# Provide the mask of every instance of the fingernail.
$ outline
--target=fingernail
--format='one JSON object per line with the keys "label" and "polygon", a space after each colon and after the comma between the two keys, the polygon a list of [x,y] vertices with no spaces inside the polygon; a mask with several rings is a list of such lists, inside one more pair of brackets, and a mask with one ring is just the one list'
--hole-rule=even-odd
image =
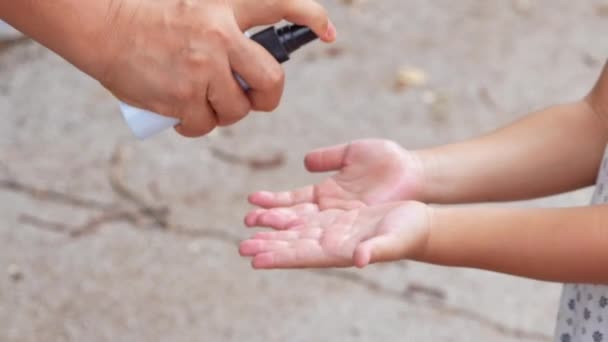
{"label": "fingernail", "polygon": [[326,33],[326,38],[331,41],[335,40],[337,34],[336,29],[334,25],[331,21],[329,21]]}

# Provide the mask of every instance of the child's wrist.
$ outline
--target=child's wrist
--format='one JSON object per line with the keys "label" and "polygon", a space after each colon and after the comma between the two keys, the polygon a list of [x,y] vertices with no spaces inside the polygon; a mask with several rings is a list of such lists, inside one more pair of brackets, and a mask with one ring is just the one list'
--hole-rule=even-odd
{"label": "child's wrist", "polygon": [[426,203],[436,203],[440,201],[439,189],[442,187],[438,185],[436,174],[437,175],[438,155],[431,150],[420,150],[412,152],[413,158],[417,161],[419,172],[419,178],[417,182],[417,186],[414,194],[414,198],[406,198],[420,201]]}
{"label": "child's wrist", "polygon": [[424,211],[424,215],[422,231],[424,231],[424,236],[420,245],[415,251],[408,256],[409,259],[422,262],[430,262],[433,258],[431,254],[431,235],[435,225],[436,208],[431,207],[430,205],[418,202]]}
{"label": "child's wrist", "polygon": [[445,225],[450,222],[450,217],[449,219],[451,209],[447,208],[434,207],[427,205],[427,215],[428,229],[426,242],[423,249],[423,252],[417,257],[414,260],[427,263],[449,266],[457,266],[457,264],[452,256],[449,255],[451,242],[449,240],[449,234],[445,234],[451,229]]}

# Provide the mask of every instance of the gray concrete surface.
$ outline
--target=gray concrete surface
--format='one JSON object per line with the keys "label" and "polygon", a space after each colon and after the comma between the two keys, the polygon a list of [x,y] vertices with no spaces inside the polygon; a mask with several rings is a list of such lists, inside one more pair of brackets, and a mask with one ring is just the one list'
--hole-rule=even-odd
{"label": "gray concrete surface", "polygon": [[[170,132],[143,143],[134,140],[123,123],[111,96],[95,83],[45,49],[31,42],[3,45],[0,54],[0,216],[0,341],[548,341],[552,332],[560,286],[481,271],[438,267],[406,262],[371,267],[363,271],[348,270],[255,272],[237,253],[236,242],[249,234],[240,221],[248,208],[245,194],[258,189],[280,189],[305,184],[319,178],[303,171],[301,159],[308,149],[363,137],[386,137],[412,149],[462,139],[492,129],[536,108],[581,97],[593,83],[608,50],[606,6],[600,1],[535,0],[525,1],[421,0],[339,1],[325,1],[339,29],[339,42],[332,48],[317,43],[301,51],[286,67],[288,83],[281,108],[272,114],[253,114],[241,123],[203,139],[185,140]],[[429,77],[424,86],[395,90],[394,84],[398,68],[408,65],[422,69]],[[589,189],[574,193],[515,205],[562,206],[588,203]],[[436,102],[429,101],[429,92],[435,93]]]}

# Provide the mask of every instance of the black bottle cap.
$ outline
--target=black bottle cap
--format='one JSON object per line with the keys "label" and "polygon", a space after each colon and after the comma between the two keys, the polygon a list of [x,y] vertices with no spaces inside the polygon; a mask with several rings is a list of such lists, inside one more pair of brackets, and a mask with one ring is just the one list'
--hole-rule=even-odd
{"label": "black bottle cap", "polygon": [[270,27],[255,34],[250,38],[262,46],[273,55],[273,56],[280,64],[288,60],[291,53],[304,45],[318,38],[314,32],[308,27],[297,25],[287,25],[278,29],[274,27]]}

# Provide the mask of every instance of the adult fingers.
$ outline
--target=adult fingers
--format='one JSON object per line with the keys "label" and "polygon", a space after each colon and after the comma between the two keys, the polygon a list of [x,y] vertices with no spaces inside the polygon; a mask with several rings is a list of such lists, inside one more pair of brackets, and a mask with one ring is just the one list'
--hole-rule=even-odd
{"label": "adult fingers", "polygon": [[251,105],[247,96],[244,91],[234,77],[228,60],[221,60],[212,80],[209,85],[207,93],[207,98],[210,104],[217,114],[218,124],[222,126],[233,124],[240,120],[250,112]]}
{"label": "adult fingers", "polygon": [[300,25],[304,25],[310,27],[321,40],[328,42],[334,41],[336,37],[336,30],[334,25],[332,24],[324,7],[317,2],[312,0],[286,0],[264,1],[268,6],[260,6],[259,2],[244,0],[237,3],[234,9],[237,22],[241,30],[246,30],[254,26],[273,24],[284,19]]}
{"label": "adult fingers", "polygon": [[272,111],[278,106],[282,95],[284,84],[284,73],[279,63],[259,44],[244,36],[236,37],[234,47],[229,50],[229,57],[231,68],[246,82],[249,87],[247,94],[249,97],[252,109],[263,111]]}
{"label": "adult fingers", "polygon": [[331,42],[336,39],[336,31],[335,27],[329,18],[326,9],[316,1],[308,0],[293,0],[286,2],[285,19],[294,23],[307,26],[311,28],[322,41]]}
{"label": "adult fingers", "polygon": [[200,103],[194,104],[185,110],[183,114],[176,117],[181,117],[181,121],[174,129],[180,134],[187,137],[196,137],[204,135],[212,131],[217,125],[217,120],[216,115],[213,109],[206,100],[201,100]]}

